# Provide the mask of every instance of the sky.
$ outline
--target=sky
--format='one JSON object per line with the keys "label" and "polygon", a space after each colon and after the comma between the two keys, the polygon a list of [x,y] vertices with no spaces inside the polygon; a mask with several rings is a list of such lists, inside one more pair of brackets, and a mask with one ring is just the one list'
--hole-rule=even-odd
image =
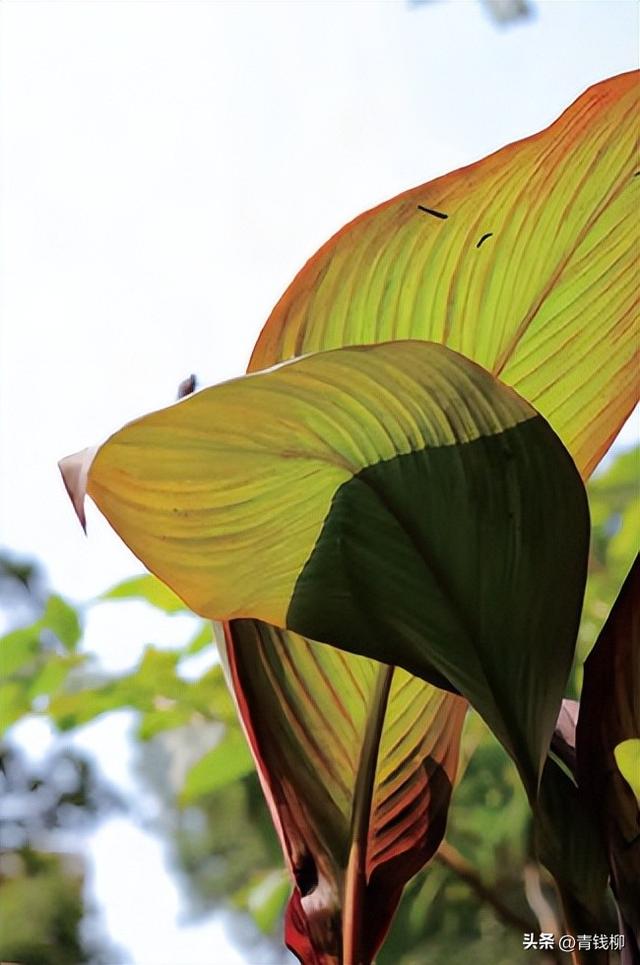
{"label": "sky", "polygon": [[[90,506],[88,540],[82,535],[55,468],[59,457],[100,441],[126,421],[173,401],[178,383],[193,371],[204,386],[241,374],[272,306],[304,261],[344,222],[385,198],[475,159],[549,124],[588,85],[638,65],[639,6],[631,0],[549,0],[533,3],[534,17],[503,29],[491,23],[479,0],[241,2],[4,2],[1,7],[2,263],[0,370],[0,538],[4,546],[43,562],[52,587],[73,599],[85,601],[141,567]],[[136,965],[230,965],[244,960],[229,947],[216,920],[205,937],[180,927],[180,899],[160,844],[137,827],[113,820],[85,845],[110,935]],[[88,620],[85,646],[114,672],[135,664],[145,641],[171,643],[185,629],[152,621],[146,610],[97,607]],[[126,722],[105,728],[98,722],[84,739],[106,764],[115,782],[131,788]],[[149,905],[162,911],[163,931],[150,921],[133,922],[132,906],[118,889],[123,863],[144,868]],[[27,722],[20,734],[35,754],[51,739],[37,722]],[[625,432],[626,443],[639,436],[637,415]]]}

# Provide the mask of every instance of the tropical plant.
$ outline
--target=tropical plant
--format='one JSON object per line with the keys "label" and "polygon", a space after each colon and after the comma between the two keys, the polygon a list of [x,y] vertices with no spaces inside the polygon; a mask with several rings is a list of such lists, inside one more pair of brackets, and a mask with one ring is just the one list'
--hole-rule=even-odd
{"label": "tropical plant", "polygon": [[[583,483],[607,449],[637,400],[634,254],[636,74],[626,74],[590,88],[550,128],[461,170],[397,197],[346,226],[307,263],[279,302],[259,338],[247,376],[206,390],[127,425],[101,446],[62,462],[64,479],[83,523],[85,490],[140,559],[197,613],[214,620],[229,681],[295,885],[287,912],[286,941],[304,963],[369,963],[383,940],[404,886],[437,849],[443,836],[467,702],[477,710],[515,761],[533,811],[538,852],[558,882],[568,927],[575,933],[603,920],[609,874],[631,949],[639,943],[633,889],[638,873],[637,803],[628,781],[640,732],[638,719],[617,706],[633,707],[637,611],[630,575],[585,672],[585,707],[577,729],[576,776],[567,765],[574,736],[561,718],[556,751],[548,751],[571,672],[587,568],[589,524]],[[602,663],[608,665],[617,698],[607,724],[582,725],[591,717]],[[621,774],[603,802],[587,785],[619,770]],[[593,740],[599,741],[598,761],[584,763]]]}

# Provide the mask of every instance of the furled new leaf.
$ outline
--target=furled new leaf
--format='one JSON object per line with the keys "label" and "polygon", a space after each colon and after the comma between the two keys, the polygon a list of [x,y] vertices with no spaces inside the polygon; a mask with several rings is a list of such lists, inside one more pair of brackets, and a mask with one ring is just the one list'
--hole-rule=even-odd
{"label": "furled new leaf", "polygon": [[[553,875],[561,897],[567,925],[573,932],[585,934],[613,932],[616,923],[607,902],[608,870],[606,856],[592,811],[585,805],[585,798],[571,776],[550,756],[545,764],[539,797],[534,806],[534,834],[538,858]],[[606,951],[593,950],[587,960],[595,964],[608,962],[609,957]]]}
{"label": "furled new leaf", "polygon": [[635,938],[637,955],[640,942],[640,810],[632,788],[620,771],[615,752],[623,742],[640,741],[640,556],[636,558],[612,611],[585,665],[584,678],[576,736],[577,767],[580,786],[592,802],[608,852],[613,888],[627,926]]}

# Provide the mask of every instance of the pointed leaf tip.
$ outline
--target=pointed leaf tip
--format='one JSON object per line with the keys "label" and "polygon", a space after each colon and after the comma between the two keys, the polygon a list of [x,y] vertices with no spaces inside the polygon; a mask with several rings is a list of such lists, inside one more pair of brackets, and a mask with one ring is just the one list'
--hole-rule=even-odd
{"label": "pointed leaf tip", "polygon": [[84,507],[88,474],[98,447],[94,446],[86,449],[62,459],[58,464],[64,484],[83,529],[86,534],[86,519]]}

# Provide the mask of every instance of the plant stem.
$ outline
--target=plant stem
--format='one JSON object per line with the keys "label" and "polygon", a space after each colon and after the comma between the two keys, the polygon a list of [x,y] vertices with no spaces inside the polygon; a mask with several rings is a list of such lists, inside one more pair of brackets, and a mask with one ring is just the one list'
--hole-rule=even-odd
{"label": "plant stem", "polygon": [[535,862],[530,862],[523,868],[523,881],[526,899],[530,907],[536,916],[541,931],[553,934],[557,936],[561,934],[560,924],[553,908],[545,896],[543,891],[539,866]]}
{"label": "plant stem", "polygon": [[436,860],[452,871],[467,884],[476,894],[479,898],[491,906],[502,921],[519,931],[524,933],[534,931],[534,924],[507,905],[482,879],[474,867],[447,841],[443,840],[435,856]]}
{"label": "plant stem", "polygon": [[351,844],[345,880],[345,889],[343,913],[343,934],[342,965],[370,965],[365,956],[365,947],[363,927],[363,908],[366,884],[367,845],[370,825],[371,811],[380,740],[385,717],[394,670],[393,666],[381,665],[375,683],[371,707],[366,723],[357,771],[351,823]]}

